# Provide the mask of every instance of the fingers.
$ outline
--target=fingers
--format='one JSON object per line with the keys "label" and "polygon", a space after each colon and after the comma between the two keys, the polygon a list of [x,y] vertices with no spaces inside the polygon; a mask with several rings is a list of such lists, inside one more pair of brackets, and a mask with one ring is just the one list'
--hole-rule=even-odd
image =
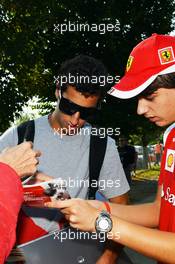
{"label": "fingers", "polygon": [[37,150],[34,150],[30,148],[29,149],[25,149],[23,152],[21,151],[22,156],[23,154],[23,159],[33,157],[40,157],[41,156],[41,152]]}
{"label": "fingers", "polygon": [[17,173],[20,177],[32,175],[36,172],[38,163],[39,163],[39,157],[41,156],[41,152],[38,150],[33,150],[33,143],[29,141],[28,142],[24,142],[19,145],[13,147],[7,148],[0,154],[0,160],[5,163],[12,167]]}
{"label": "fingers", "polygon": [[63,213],[66,219],[67,220],[71,223],[69,224],[76,224],[78,221],[77,215],[79,210],[76,207],[76,202],[74,205],[70,206],[69,205],[71,204],[69,199],[68,204],[66,202],[66,208],[62,209],[61,208],[65,207],[65,202],[67,201],[60,201],[62,202],[58,201],[54,200],[55,201],[45,203],[45,206],[52,208],[59,208],[61,212],[62,213]]}
{"label": "fingers", "polygon": [[45,206],[48,207],[53,208],[57,208],[61,210],[62,211],[61,209],[65,209],[66,211],[66,208],[68,213],[69,209],[69,208],[73,208],[78,206],[78,205],[82,200],[84,203],[84,200],[77,198],[74,198],[70,199],[62,201],[58,201],[54,199],[53,198],[51,202],[45,203]]}
{"label": "fingers", "polygon": [[34,166],[35,166],[36,169],[36,167],[39,163],[39,161],[38,156],[37,158],[34,152],[28,152],[30,153],[25,153],[25,156],[24,154],[21,160],[21,167],[19,164],[19,169],[20,167],[22,168],[26,168],[26,170],[28,166],[28,168]]}
{"label": "fingers", "polygon": [[28,156],[28,160],[27,158],[23,163],[23,166],[37,165],[39,163],[39,159],[37,157],[33,156],[29,157]]}
{"label": "fingers", "polygon": [[32,164],[33,165],[27,165],[24,167],[19,169],[18,172],[19,176],[22,177],[27,176],[31,176],[35,174],[37,170],[37,169],[36,165]]}
{"label": "fingers", "polygon": [[74,199],[62,201],[51,200],[53,201],[45,204],[47,207],[59,208],[61,212],[65,215],[65,217],[69,222],[72,227],[92,232],[95,228],[94,226],[95,220],[99,214],[99,210],[96,209],[90,205],[87,201],[80,199],[76,198],[78,199]]}
{"label": "fingers", "polygon": [[71,204],[71,200],[59,201],[58,201],[54,199],[53,198],[52,202],[45,203],[45,205],[46,207],[55,208],[61,209],[70,207],[72,203]]}
{"label": "fingers", "polygon": [[9,153],[18,152],[19,154],[19,150],[21,153],[28,151],[26,150],[29,150],[33,148],[33,143],[29,141],[28,142],[24,142],[18,145],[12,147],[8,147],[3,150],[2,153],[6,153],[11,152]]}
{"label": "fingers", "polygon": [[35,155],[36,157],[40,157],[42,155],[41,151],[37,150],[35,150]]}
{"label": "fingers", "polygon": [[[25,171],[28,175],[32,173],[32,174],[36,172],[37,171],[37,167],[36,167],[39,163],[39,158],[41,154],[41,152],[37,150],[35,151],[30,148],[28,148],[31,145],[29,144],[26,149],[24,148],[22,152],[20,147],[20,151],[18,148],[18,157],[21,159],[19,159],[21,162],[21,168],[24,168],[24,171],[23,174],[21,169],[21,173],[24,175],[25,173]],[[29,142],[24,142],[27,143]],[[30,171],[31,169],[31,173]]]}
{"label": "fingers", "polygon": [[[18,146],[19,147],[18,152],[18,173],[21,177],[25,176],[29,176],[35,174],[37,170],[37,166],[39,163],[39,158],[41,154],[41,152],[37,150],[33,150],[32,148],[33,144],[30,142],[25,142]],[[17,150],[16,153],[17,155]]]}
{"label": "fingers", "polygon": [[66,200],[62,201],[58,201],[54,199],[53,198],[51,202],[49,202],[45,203],[45,207],[53,208],[57,208],[60,209],[61,212],[67,217],[71,215],[76,215],[81,211],[81,207],[79,206],[79,202],[82,200],[77,198],[74,199]]}
{"label": "fingers", "polygon": [[24,142],[17,146],[21,146],[21,148],[26,149],[33,148],[33,143],[31,141],[28,141]]}
{"label": "fingers", "polygon": [[38,150],[33,150],[33,143],[31,141],[28,141],[24,142],[16,146],[16,147],[21,149],[22,152],[22,150],[27,153],[27,151],[30,151],[31,149],[31,154],[32,154],[37,157],[40,157],[41,156],[41,152]]}

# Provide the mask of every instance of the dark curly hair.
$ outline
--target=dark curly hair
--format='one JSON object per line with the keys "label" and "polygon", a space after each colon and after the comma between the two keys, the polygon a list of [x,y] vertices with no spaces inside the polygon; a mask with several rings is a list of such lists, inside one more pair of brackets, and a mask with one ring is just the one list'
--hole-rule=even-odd
{"label": "dark curly hair", "polygon": [[138,96],[145,97],[146,97],[150,95],[160,88],[175,89],[175,73],[173,72],[174,73],[165,74],[157,76],[157,77],[142,93]]}
{"label": "dark curly hair", "polygon": [[[75,89],[83,94],[90,95],[100,95],[101,99],[103,97],[107,89],[107,84],[106,80],[107,76],[107,71],[103,63],[96,59],[92,57],[85,55],[80,55],[66,61],[61,65],[58,76],[59,81],[57,83],[57,88],[61,90],[61,94],[62,93],[66,90],[69,85],[70,85],[76,88]],[[102,86],[98,79],[102,76],[106,77],[105,78],[105,84]],[[70,83],[68,77],[71,76],[69,75],[77,77],[76,78],[75,82]],[[78,77],[80,78],[80,76],[85,76],[84,81],[82,82],[77,81]],[[60,81],[62,76],[66,77],[67,82],[63,83]],[[93,76],[95,76],[97,81],[93,82],[95,81],[89,82],[89,80],[92,80]]]}

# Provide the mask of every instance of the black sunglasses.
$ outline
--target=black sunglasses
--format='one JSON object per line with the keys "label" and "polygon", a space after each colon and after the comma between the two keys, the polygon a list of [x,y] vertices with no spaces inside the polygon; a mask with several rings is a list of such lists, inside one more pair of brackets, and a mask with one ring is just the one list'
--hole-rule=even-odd
{"label": "black sunglasses", "polygon": [[80,114],[80,118],[87,121],[92,121],[96,119],[99,111],[96,107],[85,107],[78,105],[67,99],[62,96],[60,100],[59,107],[60,111],[68,115],[72,115],[77,112],[81,113]]}

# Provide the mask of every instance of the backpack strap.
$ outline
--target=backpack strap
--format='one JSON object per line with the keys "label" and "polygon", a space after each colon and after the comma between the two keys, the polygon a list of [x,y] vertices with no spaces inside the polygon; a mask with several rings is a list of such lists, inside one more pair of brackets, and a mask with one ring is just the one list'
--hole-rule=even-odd
{"label": "backpack strap", "polygon": [[[95,198],[96,191],[98,190],[98,181],[100,173],[104,159],[106,150],[107,142],[107,136],[103,137],[103,138],[98,135],[92,135],[91,133],[90,142],[89,163],[89,186],[88,199],[94,200]],[[94,180],[96,184],[92,184]]]}
{"label": "backpack strap", "polygon": [[25,122],[21,124],[17,127],[18,139],[18,144],[22,143],[24,141],[29,141],[34,142],[35,129],[35,125],[34,120],[30,120],[30,121]]}

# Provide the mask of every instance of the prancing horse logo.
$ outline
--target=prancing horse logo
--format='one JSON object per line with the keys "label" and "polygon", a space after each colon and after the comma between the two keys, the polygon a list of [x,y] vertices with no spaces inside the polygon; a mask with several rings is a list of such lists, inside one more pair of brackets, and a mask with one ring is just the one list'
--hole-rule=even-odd
{"label": "prancing horse logo", "polygon": [[134,57],[133,56],[129,56],[126,67],[126,71],[128,72],[131,67]]}
{"label": "prancing horse logo", "polygon": [[159,48],[158,53],[160,61],[161,64],[165,64],[170,63],[174,61],[175,61],[173,48],[171,47],[165,47],[167,48],[160,49]]}

